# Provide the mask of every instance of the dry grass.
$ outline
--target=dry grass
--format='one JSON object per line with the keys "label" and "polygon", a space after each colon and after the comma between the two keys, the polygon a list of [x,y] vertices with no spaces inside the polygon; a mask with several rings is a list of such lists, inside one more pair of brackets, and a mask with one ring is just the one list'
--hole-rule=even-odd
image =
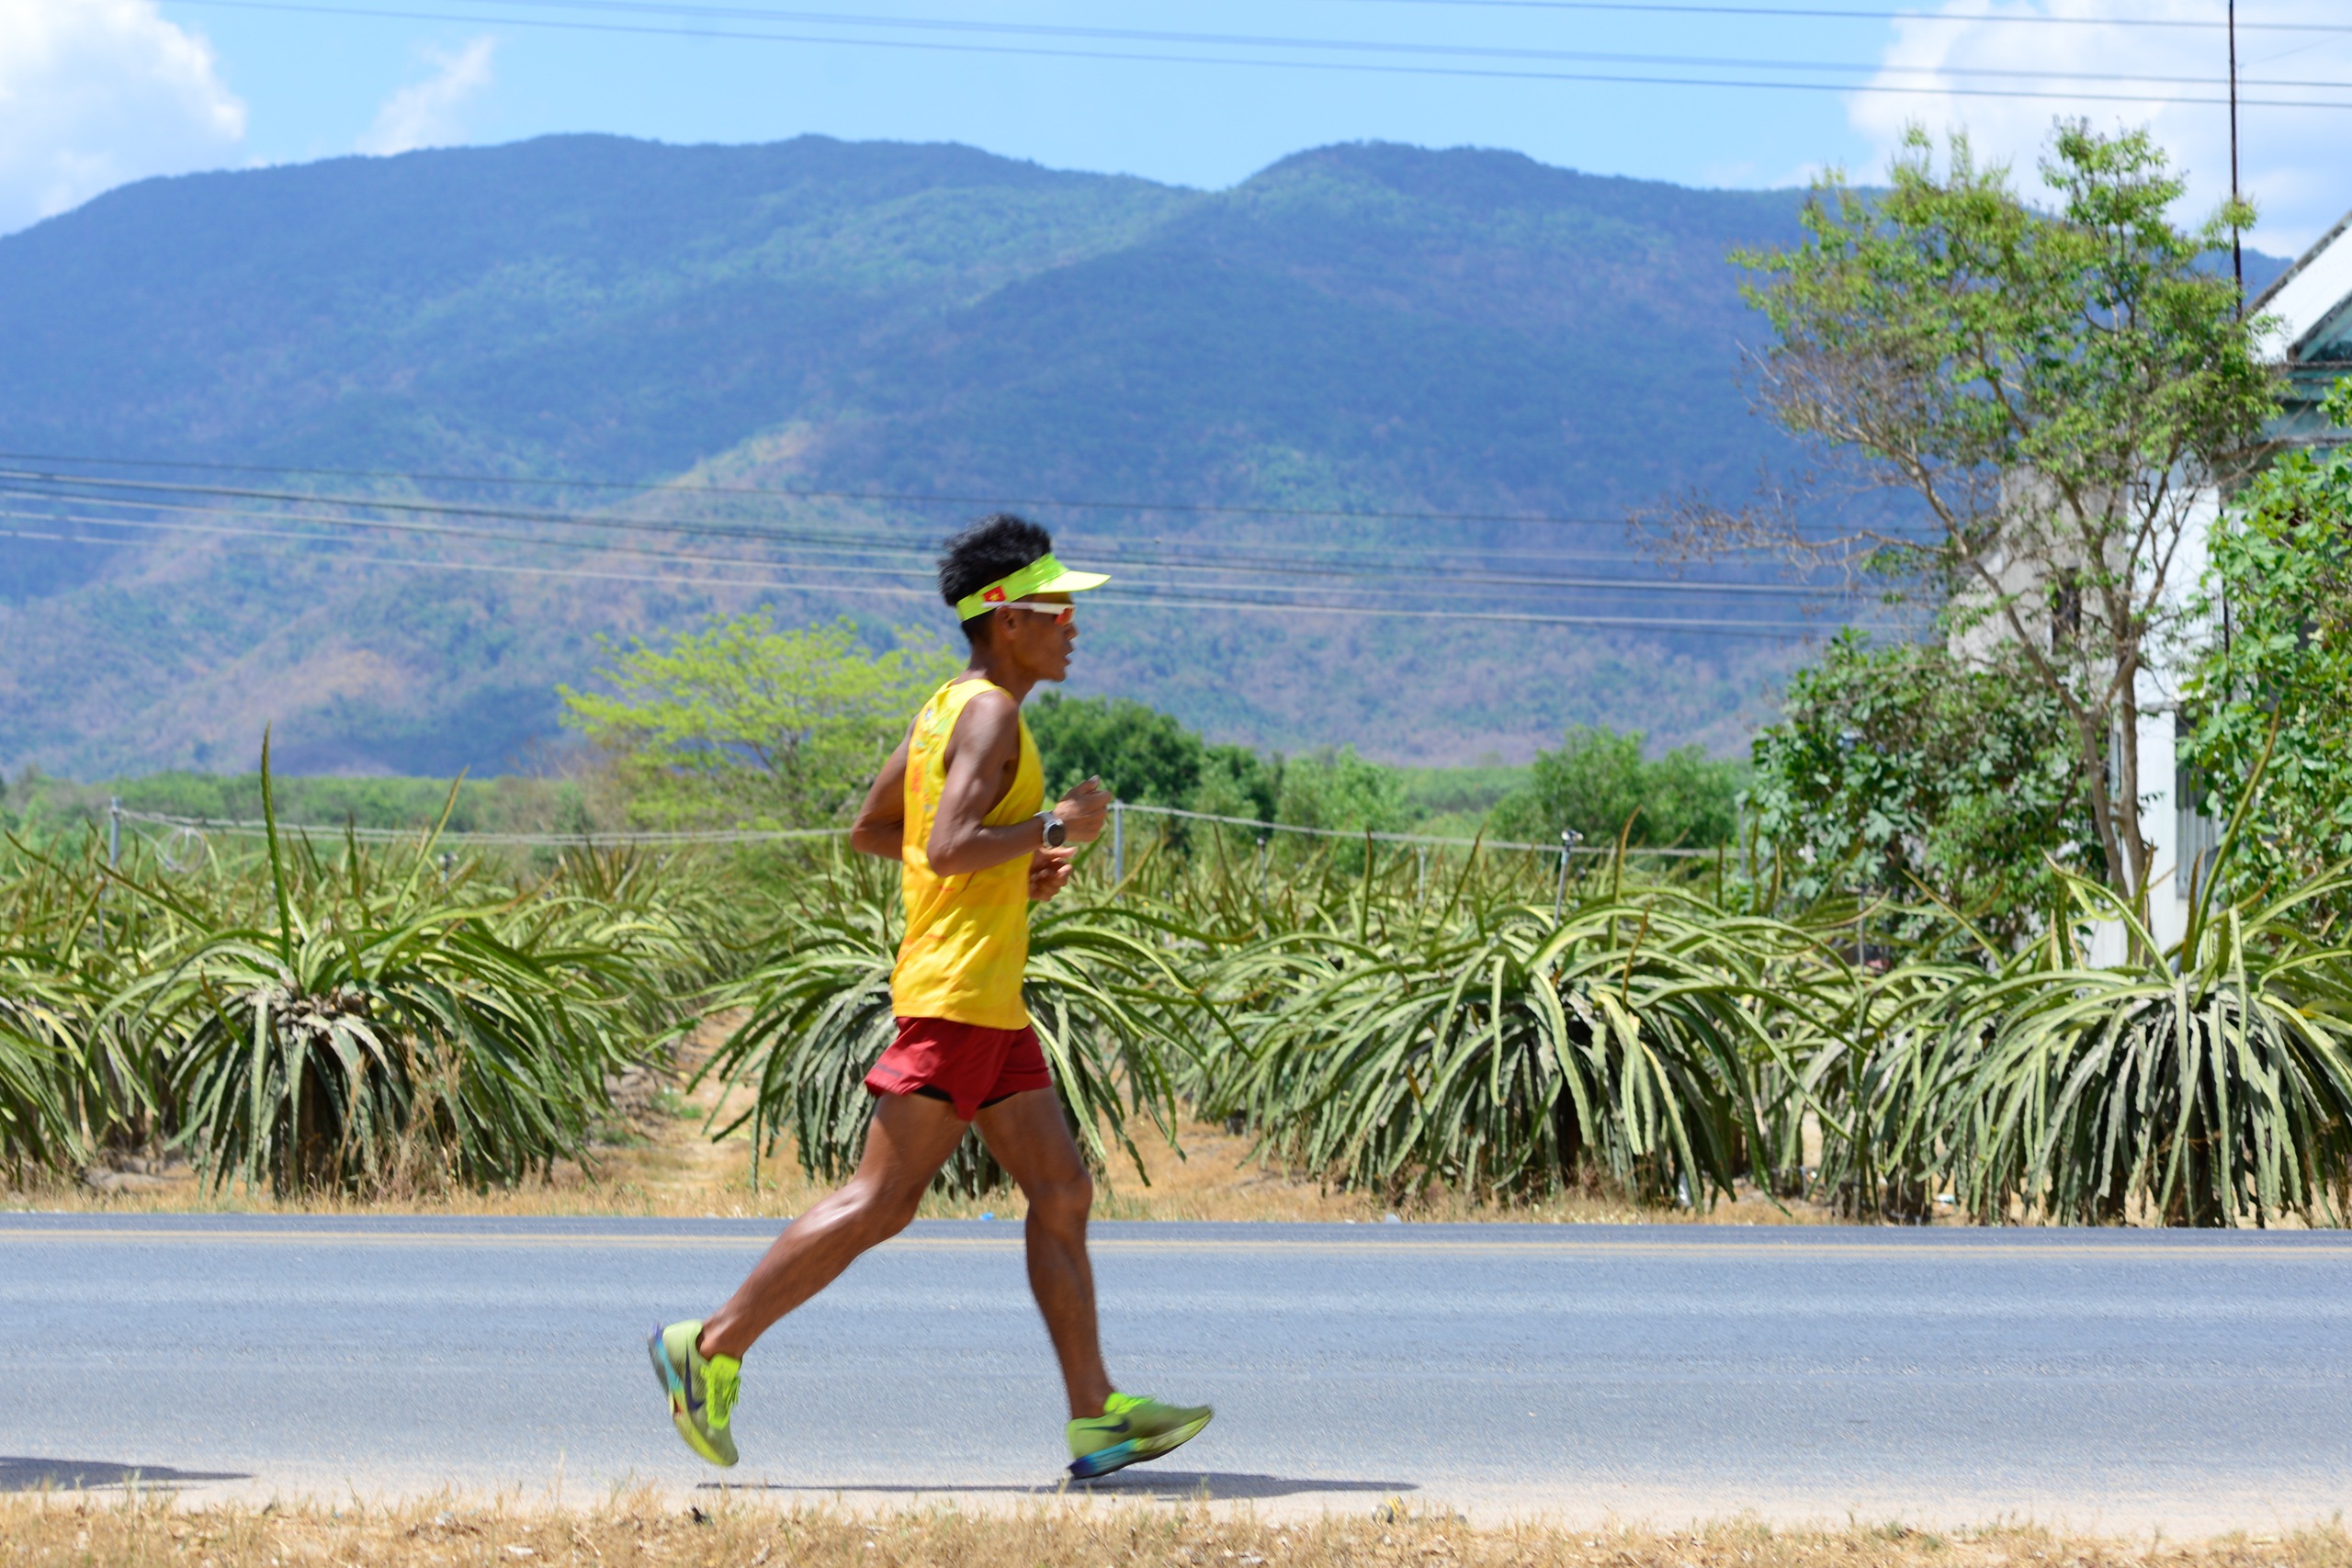
{"label": "dry grass", "polygon": [[[87,1213],[401,1213],[537,1216],[787,1217],[802,1212],[828,1189],[803,1178],[788,1157],[763,1160],[756,1186],[751,1179],[748,1152],[738,1140],[714,1145],[698,1140],[698,1122],[690,1122],[639,1146],[605,1151],[594,1174],[560,1167],[552,1180],[479,1192],[458,1190],[418,1199],[364,1201],[327,1193],[296,1204],[244,1189],[210,1194],[185,1177],[151,1190],[102,1193],[62,1178],[1,1190],[0,1207]],[[1828,1223],[1829,1216],[1809,1204],[1779,1207],[1751,1193],[1706,1213],[1644,1206],[1600,1193],[1575,1193],[1521,1206],[1478,1204],[1442,1190],[1402,1205],[1386,1205],[1369,1194],[1331,1191],[1307,1178],[1258,1165],[1248,1157],[1248,1141],[1204,1124],[1182,1130],[1182,1153],[1155,1138],[1145,1150],[1148,1185],[1126,1165],[1111,1170],[1097,1194],[1096,1219],[1380,1222],[1390,1212],[1414,1221],[1506,1221],[1624,1224],[1691,1221],[1770,1224]],[[932,1218],[1022,1217],[1025,1205],[1009,1190],[979,1200],[930,1196],[922,1212]]]}
{"label": "dry grass", "polygon": [[1894,1526],[1791,1530],[1739,1520],[1679,1533],[1623,1529],[1566,1530],[1540,1523],[1475,1529],[1453,1515],[1395,1504],[1362,1513],[1277,1521],[1203,1507],[1091,1503],[976,1513],[944,1508],[869,1514],[718,1501],[684,1510],[645,1494],[584,1510],[505,1502],[475,1506],[444,1499],[393,1506],[173,1506],[167,1498],[23,1495],[0,1498],[0,1568],[2347,1568],[2352,1544],[2340,1525],[2276,1537],[2237,1535],[2189,1542],[2086,1536],[2012,1526],[1937,1534]]}
{"label": "dry grass", "polygon": [[[587,1168],[565,1161],[546,1179],[478,1192],[457,1189],[362,1201],[328,1193],[288,1203],[264,1190],[206,1191],[184,1169],[168,1179],[142,1179],[129,1190],[104,1192],[67,1178],[38,1178],[17,1190],[0,1185],[6,1206],[91,1213],[426,1213],[518,1216],[785,1217],[799,1213],[829,1189],[803,1178],[787,1147],[762,1160],[754,1181],[749,1143],[741,1135],[714,1143],[704,1130],[715,1109],[730,1121],[745,1098],[741,1090],[723,1100],[715,1082],[686,1093],[666,1092],[631,1119]],[[1109,1220],[1381,1222],[1392,1211],[1407,1220],[1622,1224],[1688,1221],[1765,1224],[1829,1223],[1833,1216],[1814,1204],[1780,1205],[1750,1192],[1707,1213],[1638,1204],[1596,1190],[1510,1207],[1476,1201],[1439,1190],[1399,1206],[1372,1194],[1334,1190],[1310,1178],[1252,1159],[1250,1139],[1212,1123],[1182,1126],[1174,1145],[1142,1128],[1143,1178],[1123,1160],[1107,1172],[1098,1192],[1096,1218]],[[1009,1190],[978,1200],[933,1196],[924,1202],[925,1218],[1021,1217],[1025,1205]],[[709,1021],[686,1046],[678,1075],[683,1079],[735,1021],[724,1016]]]}
{"label": "dry grass", "polygon": [[[828,1189],[803,1177],[786,1151],[763,1160],[755,1184],[746,1145],[740,1137],[715,1144],[703,1137],[699,1111],[690,1108],[643,1131],[641,1143],[601,1151],[594,1170],[560,1165],[550,1179],[479,1192],[458,1190],[412,1199],[363,1201],[325,1193],[300,1202],[281,1202],[266,1190],[206,1191],[186,1175],[141,1190],[99,1192],[64,1178],[38,1180],[0,1196],[0,1206],[87,1213],[266,1213],[709,1217],[789,1216],[801,1213]],[[1147,1182],[1124,1162],[1108,1172],[1098,1191],[1097,1219],[1379,1222],[1390,1212],[1408,1220],[1623,1224],[1692,1221],[1769,1224],[1828,1223],[1831,1215],[1811,1204],[1777,1205],[1750,1192],[1707,1213],[1641,1205],[1601,1192],[1572,1193],[1522,1205],[1479,1204],[1442,1190],[1396,1206],[1366,1193],[1335,1191],[1308,1178],[1251,1160],[1249,1139],[1204,1123],[1181,1129],[1181,1149],[1154,1136],[1143,1141]],[[1008,1190],[976,1200],[933,1195],[924,1201],[924,1217],[1020,1217],[1025,1210],[1018,1192]]]}

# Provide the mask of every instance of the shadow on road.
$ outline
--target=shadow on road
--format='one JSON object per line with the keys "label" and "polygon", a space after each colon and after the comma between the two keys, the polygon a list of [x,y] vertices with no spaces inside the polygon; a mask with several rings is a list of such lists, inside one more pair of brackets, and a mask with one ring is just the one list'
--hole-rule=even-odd
{"label": "shadow on road", "polygon": [[188,1472],[160,1465],[0,1455],[0,1493],[43,1490],[79,1490],[131,1485],[164,1487],[204,1483],[251,1479],[244,1473]]}
{"label": "shadow on road", "polygon": [[[1066,1490],[1075,1494],[1170,1500],[1240,1500],[1272,1498],[1319,1493],[1365,1493],[1393,1495],[1418,1490],[1413,1483],[1396,1481],[1293,1478],[1251,1473],[1162,1472],[1127,1472],[1091,1482],[1068,1483]],[[1066,1489],[1058,1486],[1032,1489],[1047,1494]]]}
{"label": "shadow on road", "polygon": [[1322,1493],[1361,1493],[1394,1495],[1417,1490],[1415,1483],[1398,1481],[1295,1478],[1251,1473],[1159,1471],[1146,1473],[1125,1472],[1089,1483],[1071,1482],[1045,1484],[967,1483],[943,1482],[929,1483],[701,1483],[698,1491],[912,1495],[998,1494],[1048,1496],[1063,1494],[1167,1501],[1266,1499]]}

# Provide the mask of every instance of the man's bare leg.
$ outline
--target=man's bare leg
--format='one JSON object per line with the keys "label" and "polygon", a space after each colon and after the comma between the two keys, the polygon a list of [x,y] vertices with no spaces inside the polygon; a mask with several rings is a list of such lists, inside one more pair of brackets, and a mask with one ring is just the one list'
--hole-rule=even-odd
{"label": "man's bare leg", "polygon": [[[858,1170],[850,1181],[791,1223],[727,1303],[706,1321],[698,1341],[701,1354],[740,1358],[773,1324],[824,1289],[864,1252],[900,1232],[913,1218],[924,1192],[967,1128],[947,1101],[912,1094],[878,1096]],[[1092,1323],[1090,1288],[1088,1323]]]}
{"label": "man's bare leg", "polygon": [[1092,1193],[1091,1180],[1052,1089],[1020,1092],[979,1111],[975,1122],[992,1154],[1023,1192],[1028,1207],[1025,1235],[1029,1280],[1061,1365],[1073,1419],[1102,1416],[1112,1388],[1100,1348],[1094,1287],[1085,1242]]}

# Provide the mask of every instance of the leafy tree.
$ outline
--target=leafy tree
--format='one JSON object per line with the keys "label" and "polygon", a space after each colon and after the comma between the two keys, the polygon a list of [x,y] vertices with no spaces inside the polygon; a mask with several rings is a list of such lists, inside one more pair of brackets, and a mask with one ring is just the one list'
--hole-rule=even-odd
{"label": "leafy tree", "polygon": [[1778,334],[1758,367],[1764,407],[1863,483],[1907,491],[1923,508],[1900,525],[1862,525],[1827,535],[1786,514],[1687,509],[1668,530],[1693,551],[1777,545],[1795,559],[1873,571],[1947,611],[1993,665],[2008,669],[2064,716],[2073,735],[2074,773],[2109,885],[2128,894],[2143,890],[2153,853],[2140,829],[2139,682],[2150,652],[2180,625],[2179,547],[2205,496],[2245,474],[2276,399],[2253,321],[2240,321],[2233,286],[2205,263],[2253,213],[2233,205],[2194,229],[2169,219],[2184,186],[2144,130],[2103,137],[2081,123],[2061,123],[2041,172],[2057,210],[2038,211],[2012,188],[2006,166],[1979,167],[1958,137],[1939,175],[1925,132],[1910,133],[1883,193],[1858,192],[1836,174],[1818,183],[1797,247],[1735,254],[1764,278],[1748,291]]}
{"label": "leafy tree", "polygon": [[810,826],[837,821],[851,808],[925,697],[960,666],[960,660],[923,632],[901,629],[897,647],[877,655],[867,650],[850,622],[782,629],[763,610],[723,618],[654,644],[636,639],[623,651],[605,643],[612,665],[600,673],[607,691],[583,692],[560,686],[564,723],[610,755],[631,795],[631,815],[653,824],[733,823],[758,826]]}
{"label": "leafy tree", "polygon": [[1137,804],[1169,806],[1261,821],[1275,820],[1283,765],[1237,745],[1210,745],[1173,716],[1130,699],[1073,698],[1049,692],[1029,705],[1029,724],[1039,747],[1050,791],[1064,790],[1090,774],[1100,777],[1121,800]]}
{"label": "leafy tree", "polygon": [[[2352,446],[2324,452],[2291,451],[2257,477],[2213,534],[2205,611],[2211,617],[2216,599],[2229,609],[2228,635],[2210,643],[2193,673],[2184,706],[2196,720],[2189,747],[2199,775],[2211,782],[2207,809],[2225,822],[2238,808],[2259,766],[2259,788],[2223,874],[2255,884],[2281,886],[2352,861]],[[2324,409],[2337,426],[2352,425],[2352,377],[2338,382]]]}
{"label": "leafy tree", "polygon": [[1049,799],[1091,775],[1097,777],[1121,800],[1133,803],[1179,807],[1188,805],[1203,775],[1208,750],[1200,736],[1185,728],[1177,718],[1131,699],[1074,698],[1049,692],[1032,700],[1025,714],[1045,766]]}
{"label": "leafy tree", "polygon": [[1351,746],[1335,750],[1328,748],[1288,761],[1282,770],[1275,820],[1283,824],[1351,831],[1401,831],[1412,818],[1398,770],[1363,759]]}
{"label": "leafy tree", "polygon": [[1239,745],[1217,745],[1207,748],[1201,778],[1189,803],[1190,808],[1220,815],[1244,817],[1261,822],[1276,821],[1286,769],[1281,757],[1267,758]]}
{"label": "leafy tree", "polygon": [[1644,760],[1644,734],[1581,725],[1568,729],[1559,751],[1538,751],[1528,787],[1497,807],[1498,836],[1547,841],[1567,828],[1596,842],[1613,842],[1622,831],[1634,845],[1705,846],[1730,842],[1737,826],[1736,798],[1745,773],[1739,762],[1711,761],[1696,744],[1680,748],[1654,761]]}
{"label": "leafy tree", "polygon": [[2013,937],[2025,931],[2059,892],[2052,862],[2081,866],[2091,834],[2068,712],[2042,685],[2022,676],[2017,658],[1989,666],[1964,666],[1940,643],[1901,643],[1874,649],[1864,635],[1849,629],[1789,684],[1781,721],[1761,731],[1754,744],[1755,776],[1748,795],[1758,846],[1777,855],[1784,890],[1803,901],[1833,891],[1871,887],[1914,897],[1922,889],[1973,914],[1989,930]]}

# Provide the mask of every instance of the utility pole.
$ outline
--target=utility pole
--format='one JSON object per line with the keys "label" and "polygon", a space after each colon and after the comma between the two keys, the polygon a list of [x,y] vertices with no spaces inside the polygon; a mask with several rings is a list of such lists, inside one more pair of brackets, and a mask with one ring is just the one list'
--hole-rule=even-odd
{"label": "utility pole", "polygon": [[[2228,31],[2230,136],[2232,180],[2232,197],[2233,208],[2240,198],[2240,164],[2239,152],[2237,55],[2234,22],[2236,0],[2228,0],[2227,15]],[[2241,235],[2233,215],[2233,265],[2240,314],[2243,315],[2245,299]]]}
{"label": "utility pole", "polygon": [[[2235,0],[2228,0],[2227,12],[2228,33],[2230,137],[2233,207],[2240,199],[2240,171],[2237,91],[2237,58],[2234,25]],[[2239,319],[2243,319],[2246,301],[2244,279],[2241,233],[2233,215],[2233,263]],[[2225,656],[2231,649],[2232,632],[2229,599],[2225,589],[2222,596],[2222,647]]]}

